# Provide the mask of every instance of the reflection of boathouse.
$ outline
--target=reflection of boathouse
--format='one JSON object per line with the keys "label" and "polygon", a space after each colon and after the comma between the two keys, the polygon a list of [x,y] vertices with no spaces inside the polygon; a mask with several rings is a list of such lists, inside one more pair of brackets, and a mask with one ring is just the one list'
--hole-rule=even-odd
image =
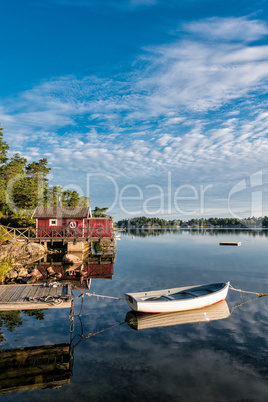
{"label": "reflection of boathouse", "polygon": [[30,347],[22,348],[0,351],[0,395],[16,392],[24,392],[38,389],[55,388],[69,384],[72,373],[72,367],[70,353],[70,344],[60,344],[58,345],[47,345],[35,347]]}
{"label": "reflection of boathouse", "polygon": [[84,262],[78,265],[71,265],[67,267],[61,262],[52,262],[54,263],[42,262],[36,264],[36,266],[42,275],[42,277],[38,279],[43,280],[47,279],[48,272],[48,268],[52,267],[56,275],[54,276],[58,277],[60,276],[61,280],[75,281],[81,278],[86,280],[87,279],[99,278],[112,279],[113,275],[113,266],[114,258],[109,258],[102,260],[100,258],[96,257],[94,262]]}
{"label": "reflection of boathouse", "polygon": [[104,243],[100,244],[100,242],[94,243],[92,248],[89,247],[85,253],[81,252],[79,253],[75,252],[64,256],[71,259],[74,258],[74,262],[70,263],[59,261],[47,261],[47,259],[36,263],[35,268],[39,271],[41,275],[38,279],[42,281],[49,279],[55,278],[56,280],[71,281],[72,283],[77,281],[80,283],[79,287],[83,287],[83,282],[86,281],[87,287],[91,279],[103,278],[106,279],[112,279],[114,271],[114,264],[116,257],[116,244],[114,238],[108,245]]}

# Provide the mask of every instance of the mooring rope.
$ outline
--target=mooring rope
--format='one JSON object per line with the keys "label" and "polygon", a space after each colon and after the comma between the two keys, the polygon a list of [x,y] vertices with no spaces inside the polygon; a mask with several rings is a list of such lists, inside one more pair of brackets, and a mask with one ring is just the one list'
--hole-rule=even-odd
{"label": "mooring rope", "polygon": [[116,300],[124,300],[124,298],[115,297],[104,295],[99,295],[94,293],[96,292],[92,293],[87,293],[83,291],[83,289],[76,287],[78,286],[73,286],[73,290],[74,289],[80,292],[81,294],[86,295],[90,297],[95,296],[95,297],[108,298]]}
{"label": "mooring rope", "polygon": [[93,293],[85,293],[86,295],[90,297],[93,296],[104,298],[108,298],[118,300],[125,300],[122,298],[114,297],[105,295],[101,295],[95,294],[95,292]]}
{"label": "mooring rope", "polygon": [[26,299],[30,302],[34,303],[38,302],[42,302],[47,303],[53,305],[59,305],[63,303],[63,301],[69,300],[68,299],[68,298],[64,296],[45,296],[41,297],[29,297]]}
{"label": "mooring rope", "polygon": [[268,293],[260,293],[256,292],[248,291],[243,290],[234,288],[230,283],[229,288],[232,290],[243,293],[255,294],[256,295],[259,297],[268,296]]}

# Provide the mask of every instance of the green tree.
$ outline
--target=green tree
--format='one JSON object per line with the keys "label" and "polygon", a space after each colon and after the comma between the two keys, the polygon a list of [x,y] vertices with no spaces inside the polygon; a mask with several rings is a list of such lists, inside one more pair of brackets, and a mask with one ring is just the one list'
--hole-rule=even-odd
{"label": "green tree", "polygon": [[105,217],[108,216],[104,213],[110,208],[100,208],[96,206],[94,210],[92,212],[92,216],[95,217]]}
{"label": "green tree", "polygon": [[58,186],[48,187],[47,193],[47,197],[46,202],[48,206],[57,206],[59,205],[61,201],[62,188],[59,184]]}
{"label": "green tree", "polygon": [[79,199],[79,206],[84,207],[89,206],[91,201],[91,199],[90,198],[85,196],[81,196]]}
{"label": "green tree", "polygon": [[66,190],[62,192],[61,203],[62,201],[62,206],[69,207],[77,207],[79,204],[79,193],[76,191],[68,190]]}
{"label": "green tree", "polygon": [[26,166],[26,170],[27,176],[33,178],[36,174],[41,173],[42,173],[43,176],[45,181],[48,182],[48,180],[46,177],[49,173],[51,169],[52,168],[47,167],[48,162],[46,158],[43,158],[38,161],[40,162],[33,162],[29,164]]}
{"label": "green tree", "polygon": [[27,180],[29,181],[28,186],[31,191],[31,197],[30,202],[34,208],[38,205],[43,205],[47,204],[49,189],[47,176],[52,168],[47,167],[48,162],[46,158],[42,158],[37,162],[33,162],[27,165],[25,169],[26,171]]}
{"label": "green tree", "polygon": [[46,177],[50,170],[47,166],[47,159],[42,159],[38,162],[34,162],[27,165],[27,160],[16,153],[6,165],[6,169],[7,187],[9,199],[15,207],[20,209],[20,214],[24,210],[28,213],[38,205],[45,205],[48,191],[48,181]]}
{"label": "green tree", "polygon": [[8,215],[12,214],[12,210],[16,208],[16,199],[21,202],[22,200],[20,192],[21,190],[21,182],[25,177],[25,170],[27,159],[22,157],[16,152],[5,164],[2,165],[2,175],[4,190],[4,202],[5,214]]}
{"label": "green tree", "polygon": [[[8,160],[7,153],[9,149],[9,145],[4,141],[3,140],[3,129],[4,128],[0,127],[0,166]],[[0,125],[1,127],[1,122]]]}

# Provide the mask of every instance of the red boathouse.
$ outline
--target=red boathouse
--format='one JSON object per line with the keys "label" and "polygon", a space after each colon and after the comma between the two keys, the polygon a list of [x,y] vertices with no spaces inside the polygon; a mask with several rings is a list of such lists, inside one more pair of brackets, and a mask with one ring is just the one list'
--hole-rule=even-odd
{"label": "red boathouse", "polygon": [[113,219],[110,217],[92,217],[91,211],[90,207],[65,207],[60,206],[56,207],[37,207],[31,218],[36,220],[36,238],[43,239],[52,238],[53,240],[70,238],[70,240],[75,238],[81,240],[90,239],[111,238],[113,235]]}

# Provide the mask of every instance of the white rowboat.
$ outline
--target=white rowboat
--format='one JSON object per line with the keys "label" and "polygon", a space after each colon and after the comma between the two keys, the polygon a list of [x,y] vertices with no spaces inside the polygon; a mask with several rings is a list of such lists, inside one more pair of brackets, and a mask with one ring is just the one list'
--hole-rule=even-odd
{"label": "white rowboat", "polygon": [[134,293],[126,293],[125,296],[127,302],[131,310],[148,313],[162,313],[182,311],[197,309],[212,305],[226,299],[229,288],[230,282],[225,283],[217,283],[204,285],[192,286],[144,292]]}

